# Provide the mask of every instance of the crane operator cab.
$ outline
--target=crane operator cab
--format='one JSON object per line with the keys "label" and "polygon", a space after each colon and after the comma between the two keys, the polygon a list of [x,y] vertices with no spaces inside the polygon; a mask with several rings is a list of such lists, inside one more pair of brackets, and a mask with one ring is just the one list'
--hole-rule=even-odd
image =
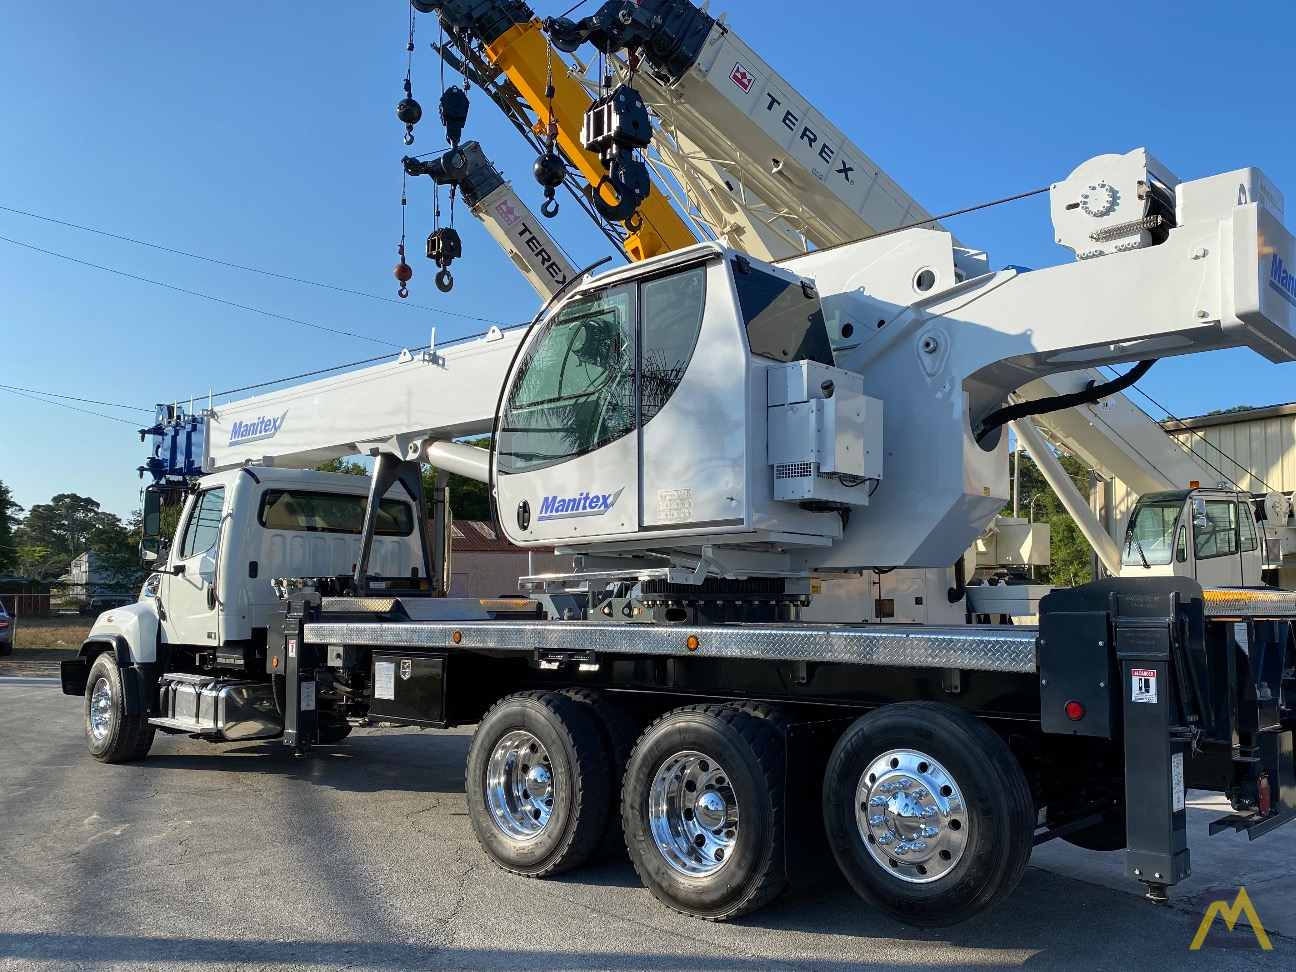
{"label": "crane operator cab", "polygon": [[865,504],[881,477],[881,402],[865,396],[861,376],[836,368],[819,296],[810,280],[788,270],[763,264],[716,245],[704,244],[596,278],[561,304],[524,342],[509,376],[497,422],[494,483],[502,527],[514,544],[643,548],[646,540],[665,549],[735,544],[756,552],[825,544],[842,535],[842,510]]}
{"label": "crane operator cab", "polygon": [[1264,560],[1250,493],[1200,488],[1144,494],[1136,505],[1127,527],[1122,555],[1122,576],[1182,576],[1194,578],[1204,587],[1261,587]]}

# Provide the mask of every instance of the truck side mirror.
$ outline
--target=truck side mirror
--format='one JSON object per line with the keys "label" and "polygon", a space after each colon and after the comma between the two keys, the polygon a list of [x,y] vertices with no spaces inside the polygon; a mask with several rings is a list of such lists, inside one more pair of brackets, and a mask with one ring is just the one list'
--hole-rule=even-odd
{"label": "truck side mirror", "polygon": [[[162,498],[160,493],[150,490],[144,492],[142,522],[142,534],[145,539],[154,539],[160,536],[161,530],[161,516]],[[141,559],[156,559],[156,546],[153,558],[146,558],[141,544]]]}
{"label": "truck side mirror", "polygon": [[149,536],[146,534],[140,541],[139,548],[140,560],[144,563],[153,563],[160,559],[161,553],[161,544],[159,540],[156,536]]}
{"label": "truck side mirror", "polygon": [[1195,497],[1192,499],[1193,517],[1193,521],[1195,529],[1205,529],[1209,527],[1209,521],[1206,515],[1206,504],[1204,499]]}

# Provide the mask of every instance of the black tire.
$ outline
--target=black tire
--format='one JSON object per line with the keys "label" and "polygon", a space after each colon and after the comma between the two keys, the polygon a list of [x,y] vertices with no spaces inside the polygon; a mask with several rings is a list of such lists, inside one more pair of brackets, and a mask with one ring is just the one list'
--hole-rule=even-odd
{"label": "black tire", "polygon": [[[623,825],[631,860],[642,881],[658,900],[680,913],[710,920],[732,919],[770,903],[787,885],[784,862],[784,748],[781,734],[765,720],[731,706],[695,705],[671,711],[652,724],[637,743],[626,770],[622,801]],[[703,772],[724,772],[695,793],[724,790],[724,814],[736,806],[739,826],[722,834],[728,842],[722,864],[710,873],[688,874],[670,861],[654,833],[649,801],[658,778],[671,764],[690,752],[705,757],[699,764]],[[688,806],[681,813],[691,823],[697,816]],[[715,857],[698,862],[706,868],[715,866]]]}
{"label": "black tire", "polygon": [[561,694],[584,706],[599,727],[608,757],[608,812],[604,832],[591,858],[594,862],[605,862],[624,856],[626,848],[620,813],[621,788],[626,767],[639,734],[639,726],[626,708],[614,698],[599,690],[582,687],[569,687],[561,690]]}
{"label": "black tire", "polygon": [[766,721],[784,737],[786,736],[790,721],[783,709],[776,704],[752,700],[742,700],[730,704],[739,709]]}
{"label": "black tire", "polygon": [[0,643],[0,657],[12,655],[14,649],[12,640],[8,640]]}
{"label": "black tire", "polygon": [[[502,868],[527,877],[546,877],[567,871],[586,861],[595,852],[604,833],[609,809],[608,755],[598,726],[583,704],[558,693],[530,691],[506,697],[489,710],[480,722],[468,753],[466,784],[470,820],[476,837],[484,852]],[[542,758],[533,768],[523,762],[525,752],[514,759],[501,759],[498,766],[522,774],[516,781],[523,796],[513,817],[496,800],[493,808],[488,776],[496,749],[522,733],[528,734],[538,747],[531,751]],[[539,785],[529,774],[545,768],[548,805],[542,808],[543,798],[531,793],[530,787]],[[517,832],[518,826],[527,826],[525,808],[534,805],[539,824],[530,836]]]}
{"label": "black tire", "polygon": [[[826,832],[838,864],[856,891],[879,910],[908,925],[952,926],[996,906],[1015,888],[1025,870],[1032,848],[1035,816],[1031,792],[1020,766],[1003,740],[973,715],[940,703],[917,702],[886,705],[857,720],[838,741],[826,768],[823,801]],[[898,833],[897,826],[936,829],[936,835]],[[920,817],[922,806],[938,808]],[[876,860],[870,847],[888,862]],[[889,801],[881,806],[872,805],[878,799]],[[866,812],[857,818],[857,806]]]}
{"label": "black tire", "polygon": [[[87,679],[83,712],[87,744],[90,753],[96,760],[106,763],[118,763],[140,759],[148,753],[154,738],[155,730],[143,715],[127,716],[123,710],[123,691],[122,674],[111,652],[100,653],[92,665]],[[101,688],[105,694],[96,699],[96,694]],[[95,719],[92,720],[92,706],[96,707]]]}

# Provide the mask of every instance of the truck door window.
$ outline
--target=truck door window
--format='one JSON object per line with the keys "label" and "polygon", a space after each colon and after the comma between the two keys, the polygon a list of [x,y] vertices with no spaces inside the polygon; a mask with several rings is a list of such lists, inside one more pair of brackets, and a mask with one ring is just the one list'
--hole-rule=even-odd
{"label": "truck door window", "polygon": [[634,284],[569,304],[549,319],[524,356],[507,399],[500,425],[497,468],[505,474],[543,468],[596,449],[635,429]]}
{"label": "truck door window", "polygon": [[647,423],[665,405],[681,381],[693,354],[701,327],[705,300],[705,267],[697,267],[687,271],[644,283],[641,292],[641,422]]}
{"label": "truck door window", "polygon": [[1206,500],[1205,505],[1206,526],[1194,526],[1194,547],[1196,559],[1201,560],[1238,554],[1237,508],[1235,502],[1223,500]]}
{"label": "truck door window", "polygon": [[1257,549],[1258,544],[1253,515],[1245,502],[1239,504],[1238,515],[1242,551],[1249,552]]}
{"label": "truck door window", "polygon": [[180,552],[181,559],[187,559],[212,548],[217,541],[225,494],[225,487],[218,487],[199,494],[187,525]]}
{"label": "truck door window", "polygon": [[736,263],[734,275],[735,285],[751,351],[755,354],[784,362],[810,359],[830,366],[835,363],[819,298],[812,288],[757,269],[748,264]]}

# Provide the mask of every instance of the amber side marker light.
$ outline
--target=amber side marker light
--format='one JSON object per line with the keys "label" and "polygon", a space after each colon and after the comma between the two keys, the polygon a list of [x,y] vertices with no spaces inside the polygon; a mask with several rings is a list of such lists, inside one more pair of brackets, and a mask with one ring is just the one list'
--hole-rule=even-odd
{"label": "amber side marker light", "polygon": [[697,650],[700,644],[698,637],[694,635],[690,635],[686,640],[686,646],[689,651],[693,651]]}
{"label": "amber side marker light", "polygon": [[457,645],[461,643],[463,637],[461,631],[454,631],[452,635],[452,641]]}

